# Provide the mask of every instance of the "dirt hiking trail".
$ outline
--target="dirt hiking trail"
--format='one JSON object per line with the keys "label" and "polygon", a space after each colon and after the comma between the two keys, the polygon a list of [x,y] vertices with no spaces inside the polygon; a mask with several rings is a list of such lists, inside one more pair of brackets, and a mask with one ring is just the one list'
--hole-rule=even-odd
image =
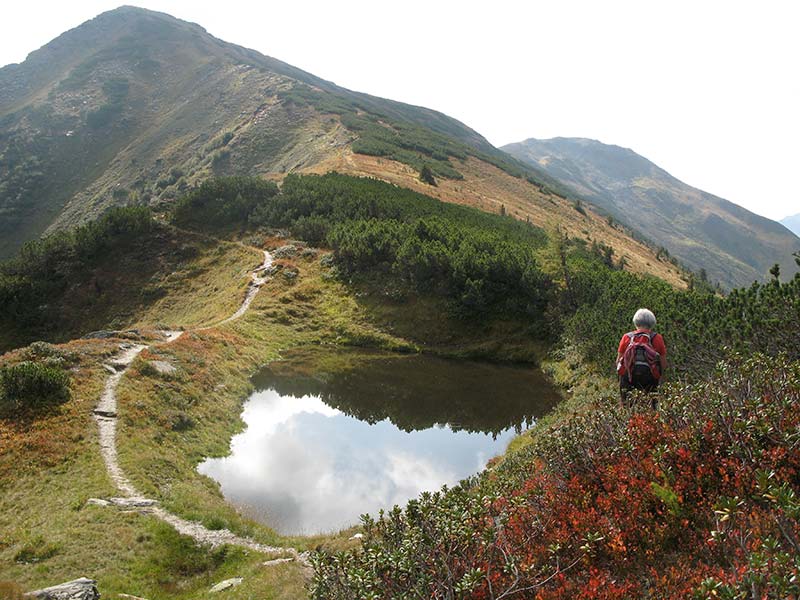
{"label": "dirt hiking trail", "polygon": [[[269,546],[237,535],[227,529],[211,530],[197,522],[187,520],[171,513],[160,506],[157,501],[146,497],[138,491],[122,470],[119,464],[116,443],[117,417],[117,388],[128,369],[140,353],[152,345],[123,343],[118,354],[104,364],[110,373],[99,401],[93,412],[99,428],[100,449],[109,475],[120,495],[106,499],[89,499],[92,504],[134,508],[158,518],[170,525],[181,534],[189,536],[199,543],[214,547],[225,544],[244,547],[255,551],[272,554],[290,554],[299,562],[307,564],[306,555],[293,548]],[[234,314],[212,325],[196,329],[202,331],[226,324],[239,318],[245,314],[261,287],[269,280],[273,259],[269,252],[264,251],[264,262],[250,274],[250,281],[243,301]],[[157,345],[169,344],[183,335],[184,331],[158,331],[164,340]]]}

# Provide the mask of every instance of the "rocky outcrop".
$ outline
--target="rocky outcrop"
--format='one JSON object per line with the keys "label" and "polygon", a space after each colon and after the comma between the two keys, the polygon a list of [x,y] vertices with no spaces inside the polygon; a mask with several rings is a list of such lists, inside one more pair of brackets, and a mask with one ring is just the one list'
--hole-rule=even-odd
{"label": "rocky outcrop", "polygon": [[38,600],[97,600],[101,597],[96,586],[96,581],[86,578],[81,578],[58,585],[30,592],[24,595],[27,597],[34,598]]}
{"label": "rocky outcrop", "polygon": [[81,337],[84,339],[109,339],[113,338],[130,339],[136,340],[141,339],[140,331],[136,329],[124,330],[126,331],[114,330],[101,330],[88,333]]}

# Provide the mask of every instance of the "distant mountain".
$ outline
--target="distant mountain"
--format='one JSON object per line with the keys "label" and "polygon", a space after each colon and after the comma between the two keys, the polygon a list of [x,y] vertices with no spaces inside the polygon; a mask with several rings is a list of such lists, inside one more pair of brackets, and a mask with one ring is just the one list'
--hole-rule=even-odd
{"label": "distant mountain", "polygon": [[768,279],[768,270],[775,262],[780,263],[784,276],[798,271],[791,254],[800,249],[800,239],[778,223],[755,214],[726,200],[687,185],[632,150],[584,138],[554,138],[547,140],[530,139],[501,148],[519,159],[544,169],[549,174],[625,224],[641,232],[655,243],[665,248],[693,270],[705,269],[711,281],[718,281],[726,288],[749,285],[753,281]]}
{"label": "distant mountain", "polygon": [[780,223],[797,235],[800,236],[800,213],[794,215],[785,217],[786,218],[781,219]]}

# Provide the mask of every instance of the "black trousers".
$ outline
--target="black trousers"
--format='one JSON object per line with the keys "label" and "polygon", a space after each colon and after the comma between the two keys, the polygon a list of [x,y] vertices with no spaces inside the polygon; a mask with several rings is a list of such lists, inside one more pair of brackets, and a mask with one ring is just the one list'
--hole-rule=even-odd
{"label": "black trousers", "polygon": [[[628,380],[628,373],[620,376],[620,395],[623,405],[630,406],[632,401],[629,398],[631,390],[640,390],[649,394],[656,391],[660,380],[654,377],[649,367],[644,365],[634,365],[632,381]],[[656,395],[651,396],[651,403],[654,410],[657,404]]]}

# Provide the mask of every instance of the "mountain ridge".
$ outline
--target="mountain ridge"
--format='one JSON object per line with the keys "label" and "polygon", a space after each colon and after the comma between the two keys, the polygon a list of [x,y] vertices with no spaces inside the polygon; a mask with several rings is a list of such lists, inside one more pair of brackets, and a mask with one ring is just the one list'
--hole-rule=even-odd
{"label": "mountain ridge", "polygon": [[[200,26],[144,9],[124,8],[110,11],[66,33],[32,54],[27,62],[0,69],[0,181],[0,257],[10,255],[27,240],[95,218],[114,205],[146,204],[159,210],[210,176],[249,175],[280,181],[288,173],[324,173],[331,170],[381,179],[446,201],[469,205],[490,212],[502,212],[544,228],[561,228],[568,236],[609,246],[630,271],[653,274],[679,287],[686,285],[680,267],[660,260],[654,251],[588,208],[578,213],[564,188],[540,168],[529,166],[492,146],[484,137],[461,122],[436,111],[349,90],[262,54],[214,38]],[[424,166],[433,173],[435,186],[419,180]]]}
{"label": "mountain ridge", "polygon": [[[683,183],[659,166],[629,149],[584,138],[561,138],[542,140],[531,138],[520,143],[507,145],[502,148],[524,161],[536,164],[620,221],[640,231],[651,240],[666,249],[695,271],[705,270],[709,277],[728,288],[748,285],[754,280],[764,281],[772,264],[779,262],[786,276],[797,270],[791,254],[800,248],[800,239],[775,222],[755,214],[731,202]],[[644,209],[646,218],[636,216]]]}
{"label": "mountain ridge", "polygon": [[[137,182],[131,170],[148,180],[166,175],[141,162],[157,161],[186,170],[190,153],[221,151],[222,155],[209,171],[230,172],[252,171],[258,162],[262,171],[286,170],[300,166],[271,164],[305,133],[329,136],[328,143],[346,145],[371,127],[369,153],[395,156],[418,167],[426,160],[446,176],[458,176],[448,164],[450,155],[480,154],[529,176],[536,173],[495,149],[482,135],[440,112],[351,91],[278,60],[213,37],[201,26],[145,9],[124,7],[104,13],[65,33],[29,55],[25,62],[0,68],[0,216],[9,219],[0,253],[7,255],[22,242],[52,227],[74,224],[110,202],[101,197]],[[230,139],[209,150],[200,143],[248,128],[240,152],[229,160],[224,147]],[[400,138],[410,149],[400,147],[391,140],[377,140],[387,123],[394,128],[383,136]],[[114,169],[113,159],[140,161],[136,168]],[[321,120],[315,111],[345,122],[337,131],[335,122]],[[108,171],[114,171],[108,181],[100,181]],[[249,127],[247,116],[260,127]]]}

